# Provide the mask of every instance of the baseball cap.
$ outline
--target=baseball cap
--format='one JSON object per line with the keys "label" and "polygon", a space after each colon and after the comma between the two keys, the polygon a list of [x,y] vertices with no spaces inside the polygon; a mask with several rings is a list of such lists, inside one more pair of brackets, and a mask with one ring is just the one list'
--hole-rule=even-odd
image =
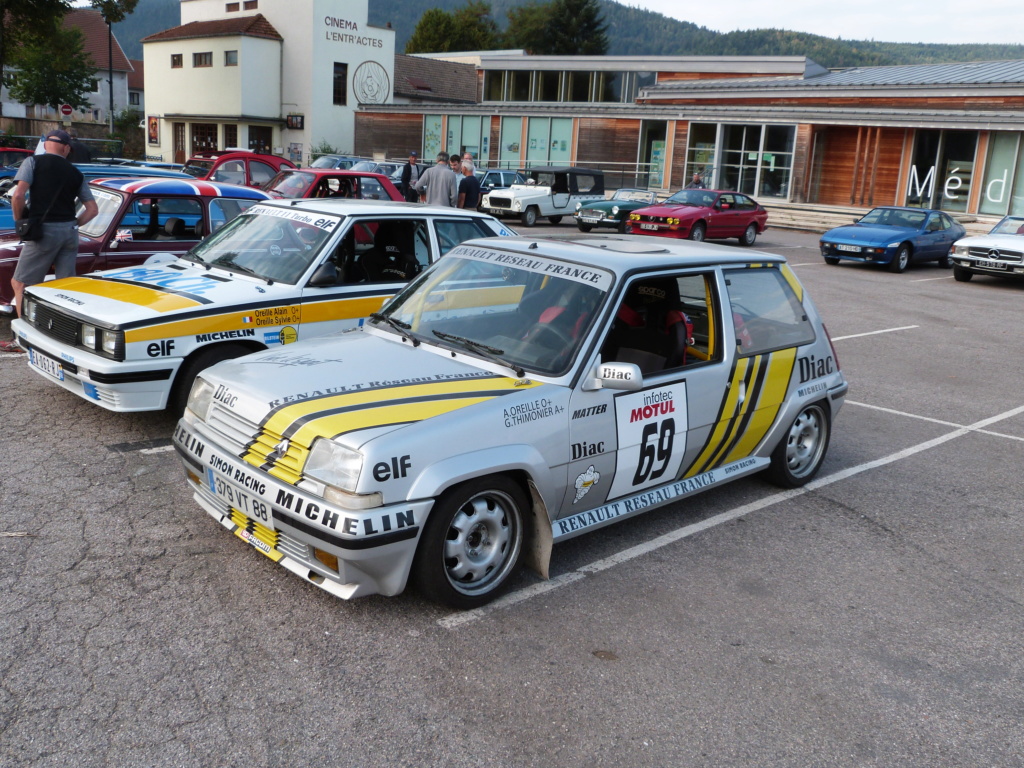
{"label": "baseball cap", "polygon": [[418,157],[418,152],[416,151],[410,151],[409,154],[409,156]]}
{"label": "baseball cap", "polygon": [[67,132],[58,129],[49,132],[45,137],[45,141],[52,141],[66,145],[71,145],[71,137]]}

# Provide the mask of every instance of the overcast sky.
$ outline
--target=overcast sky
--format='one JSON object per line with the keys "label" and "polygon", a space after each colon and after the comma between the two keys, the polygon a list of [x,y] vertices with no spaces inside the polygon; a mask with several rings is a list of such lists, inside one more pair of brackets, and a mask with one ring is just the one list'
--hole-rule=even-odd
{"label": "overcast sky", "polygon": [[833,38],[858,39],[893,42],[972,43],[1024,43],[1024,6],[1017,0],[984,0],[980,2],[950,2],[944,0],[859,0],[855,3],[835,2],[827,0],[784,0],[775,3],[758,0],[699,1],[683,4],[676,0],[621,0],[627,5],[634,5],[720,32],[765,28],[775,28],[815,34]]}

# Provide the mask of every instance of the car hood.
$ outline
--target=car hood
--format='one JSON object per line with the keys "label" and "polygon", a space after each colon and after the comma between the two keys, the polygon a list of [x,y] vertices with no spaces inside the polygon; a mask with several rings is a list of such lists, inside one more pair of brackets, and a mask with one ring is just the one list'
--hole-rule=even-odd
{"label": "car hood", "polygon": [[261,434],[279,441],[283,436],[308,447],[319,436],[339,437],[354,449],[385,433],[468,408],[478,408],[498,398],[506,408],[525,400],[538,401],[537,389],[565,389],[478,367],[422,346],[415,348],[394,336],[358,330],[342,332],[220,363],[201,374],[214,388],[214,401],[253,425],[260,425]]}
{"label": "car hood", "polygon": [[[164,323],[171,319],[209,315],[216,309],[218,330],[233,325],[219,310],[237,308],[237,328],[258,330],[260,325],[281,325],[281,311],[292,311],[291,307],[279,307],[283,298],[291,297],[297,300],[298,293],[295,286],[278,283],[269,286],[266,281],[217,269],[207,270],[190,262],[178,259],[167,263],[121,268],[51,281],[31,287],[31,292],[40,298],[79,316],[91,317],[116,326],[130,324],[135,327],[152,322]],[[267,306],[277,304],[277,312]]]}
{"label": "car hood", "polygon": [[966,246],[976,248],[985,248],[1020,252],[1024,251],[1024,235],[1004,234],[988,234],[962,238],[956,241],[956,246]]}
{"label": "car hood", "polygon": [[642,208],[633,212],[642,215],[654,217],[670,217],[682,219],[695,218],[703,217],[709,213],[710,209],[702,206],[682,205],[655,205]]}
{"label": "car hood", "polygon": [[918,234],[918,230],[913,228],[886,226],[878,226],[854,224],[831,229],[822,236],[822,240],[834,241],[864,245],[869,244],[887,245],[898,240]]}

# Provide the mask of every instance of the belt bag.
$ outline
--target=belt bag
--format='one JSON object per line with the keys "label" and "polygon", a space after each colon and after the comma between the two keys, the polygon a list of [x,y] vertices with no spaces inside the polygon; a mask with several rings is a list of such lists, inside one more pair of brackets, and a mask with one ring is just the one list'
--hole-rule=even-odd
{"label": "belt bag", "polygon": [[22,241],[33,241],[40,240],[43,235],[43,221],[41,217],[30,216],[22,219],[18,219],[15,223],[15,231]]}

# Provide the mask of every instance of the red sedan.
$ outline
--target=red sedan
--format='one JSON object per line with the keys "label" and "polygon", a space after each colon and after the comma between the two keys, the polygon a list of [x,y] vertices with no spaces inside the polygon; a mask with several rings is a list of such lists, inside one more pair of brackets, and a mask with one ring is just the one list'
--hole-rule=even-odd
{"label": "red sedan", "polygon": [[750,246],[755,242],[757,235],[767,228],[767,211],[752,198],[737,192],[700,189],[685,189],[676,193],[660,204],[639,209],[629,215],[629,232],[634,233],[696,240],[738,238],[741,245]]}
{"label": "red sedan", "polygon": [[273,198],[315,198],[338,197],[342,198],[404,201],[402,194],[386,176],[376,173],[347,171],[332,169],[310,168],[306,169],[283,169],[263,188]]}
{"label": "red sedan", "polygon": [[245,150],[222,150],[198,154],[189,158],[181,170],[197,179],[258,187],[262,187],[279,171],[285,168],[296,168],[291,161],[275,155],[263,154]]}

